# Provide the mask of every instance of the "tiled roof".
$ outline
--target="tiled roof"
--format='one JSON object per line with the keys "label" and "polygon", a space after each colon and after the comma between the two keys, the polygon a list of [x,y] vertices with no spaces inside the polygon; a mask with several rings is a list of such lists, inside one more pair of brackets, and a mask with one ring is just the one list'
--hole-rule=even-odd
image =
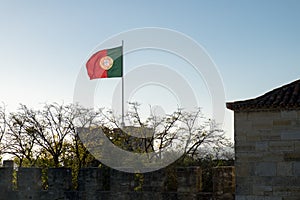
{"label": "tiled roof", "polygon": [[273,110],[300,110],[300,79],[298,80],[293,82],[273,90],[263,95],[253,99],[243,101],[231,102],[226,104],[227,108],[236,111],[250,111]]}

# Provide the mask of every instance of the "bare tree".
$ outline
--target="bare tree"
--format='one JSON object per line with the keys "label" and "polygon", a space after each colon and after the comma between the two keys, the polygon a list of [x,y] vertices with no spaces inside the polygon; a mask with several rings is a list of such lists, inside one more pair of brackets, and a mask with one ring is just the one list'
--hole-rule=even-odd
{"label": "bare tree", "polygon": [[32,135],[28,134],[28,131],[26,127],[28,126],[26,119],[26,114],[24,108],[21,107],[20,111],[16,113],[10,113],[7,121],[5,122],[7,127],[7,133],[5,138],[5,142],[7,147],[5,152],[18,158],[20,168],[23,164],[23,162],[26,158],[27,164],[27,165],[32,166],[34,165],[37,159],[39,154],[37,150],[36,148],[35,150],[36,145],[36,141],[34,137]]}
{"label": "bare tree", "polygon": [[54,166],[59,167],[63,158],[62,157],[67,149],[68,145],[66,145],[68,142],[68,136],[70,136],[73,130],[72,124],[69,123],[77,117],[72,106],[68,106],[60,105],[56,103],[50,104],[45,104],[43,109],[41,111],[37,111],[30,109],[23,105],[22,108],[26,116],[26,129],[27,133],[33,137],[40,148],[52,156]]}
{"label": "bare tree", "polygon": [[89,162],[94,161],[95,159],[86,148],[80,138],[79,132],[83,129],[89,129],[97,127],[99,127],[100,122],[99,115],[100,117],[100,112],[93,110],[95,109],[89,108],[85,108],[77,104],[73,105],[72,104],[73,108],[74,116],[76,116],[76,119],[68,122],[71,124],[72,130],[71,136],[72,140],[71,152],[74,156],[78,168],[85,167],[87,167]]}
{"label": "bare tree", "polygon": [[[213,150],[216,155],[232,145],[229,140],[225,135],[224,131],[218,127],[214,120],[206,119],[203,115],[200,108],[198,108],[193,111],[185,111],[182,109],[178,109],[172,113],[164,116],[157,116],[150,105],[150,116],[143,120],[139,112],[139,108],[140,104],[134,102],[129,104],[129,110],[126,116],[127,122],[130,126],[140,127],[141,129],[146,128],[151,129],[153,133],[152,135],[145,144],[144,152],[154,151],[158,154],[155,155],[161,159],[163,152],[173,151],[175,153],[180,151],[183,158],[187,156],[194,158],[201,156],[203,148],[212,152]],[[107,119],[112,119],[113,124],[118,124],[116,118],[110,115]]]}
{"label": "bare tree", "polygon": [[3,106],[0,106],[0,154],[1,156],[3,152],[5,148],[5,147],[3,143],[3,140],[5,136],[7,128],[6,123],[7,119],[5,106],[3,103]]}
{"label": "bare tree", "polygon": [[79,134],[80,130],[85,130],[94,134],[93,130],[101,129],[113,143],[127,150],[138,152],[151,152],[158,158],[162,158],[168,153],[181,154],[183,159],[184,157],[198,158],[204,155],[203,149],[208,150],[218,158],[229,155],[230,143],[224,133],[213,120],[206,119],[202,114],[201,109],[196,109],[193,111],[187,111],[179,109],[170,114],[164,115],[157,115],[150,105],[150,116],[141,116],[138,103],[129,103],[129,110],[126,116],[126,126],[122,128],[120,118],[116,117],[111,110],[97,110],[82,107],[76,104],[62,105],[55,103],[44,105],[43,109],[39,110],[28,109],[25,105],[21,105],[17,113],[11,113],[7,116],[5,112],[5,107],[0,107],[0,140],[2,149],[6,147],[5,152],[15,156],[20,160],[20,166],[25,159],[29,165],[35,165],[36,162],[42,160],[49,162],[49,157],[52,162],[47,164],[57,167],[62,165],[67,166],[74,165],[77,169],[88,166],[88,164],[96,160],[85,147]]}
{"label": "bare tree", "polygon": [[203,115],[200,108],[199,108],[194,111],[188,112],[183,112],[181,117],[179,118],[182,123],[182,130],[183,134],[180,139],[185,141],[184,152],[185,152],[185,156],[198,157],[205,152],[201,152],[202,149],[207,149],[216,153],[222,149],[229,146],[230,142],[228,138],[226,138],[224,130],[220,129],[214,120],[206,119]]}

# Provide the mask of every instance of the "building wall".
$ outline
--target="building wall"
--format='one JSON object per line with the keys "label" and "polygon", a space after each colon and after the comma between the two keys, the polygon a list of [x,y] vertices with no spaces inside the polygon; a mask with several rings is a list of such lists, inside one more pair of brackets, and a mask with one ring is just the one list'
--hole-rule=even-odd
{"label": "building wall", "polygon": [[300,111],[273,111],[271,112],[235,112],[234,120],[235,132],[235,150],[236,158],[235,162],[236,174],[236,200],[300,200]]}

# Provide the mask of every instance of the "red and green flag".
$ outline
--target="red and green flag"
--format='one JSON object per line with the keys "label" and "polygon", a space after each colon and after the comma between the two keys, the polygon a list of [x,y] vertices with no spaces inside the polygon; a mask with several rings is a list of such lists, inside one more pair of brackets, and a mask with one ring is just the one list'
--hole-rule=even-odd
{"label": "red and green flag", "polygon": [[86,64],[87,72],[91,80],[93,79],[102,78],[107,78],[122,77],[123,73],[123,63],[122,46],[118,47],[109,49],[105,49],[97,52],[90,57]]}

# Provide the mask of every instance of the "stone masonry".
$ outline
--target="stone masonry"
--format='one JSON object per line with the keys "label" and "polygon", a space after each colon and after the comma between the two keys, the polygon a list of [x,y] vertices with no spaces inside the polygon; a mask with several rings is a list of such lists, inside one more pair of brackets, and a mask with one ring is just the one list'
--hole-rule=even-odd
{"label": "stone masonry", "polygon": [[[133,187],[137,184],[134,178],[134,174],[122,172],[114,169],[109,170],[109,189],[104,187],[105,173],[101,168],[84,168],[80,170],[78,178],[78,190],[72,189],[72,181],[71,170],[67,168],[52,168],[48,169],[47,178],[48,187],[46,189],[42,187],[42,170],[39,168],[18,168],[16,172],[17,180],[14,181],[14,168],[12,162],[6,162],[3,167],[0,167],[0,200],[90,200],[129,200],[133,199],[142,200],[169,200],[210,200],[214,199],[219,200],[233,200],[234,190],[228,191],[228,187],[225,192],[224,187],[217,187],[216,194],[210,193],[203,193],[201,190],[202,178],[201,169],[198,167],[178,168],[177,173],[177,183],[178,181],[177,191],[168,191],[165,187],[166,174],[165,170],[151,172],[144,174],[144,184],[141,191],[135,191]],[[222,179],[228,175],[222,173],[226,171],[231,171],[232,167],[221,167],[223,168],[215,168],[216,173],[214,179],[218,179],[219,176],[218,184],[228,185],[228,183],[234,182],[234,177],[229,177],[226,180]],[[226,192],[231,192],[231,198],[220,198],[219,194],[222,194]]]}
{"label": "stone masonry", "polygon": [[231,103],[226,104],[228,108],[234,110],[235,147],[236,189],[236,200],[300,200],[300,81],[298,80],[290,84],[283,86],[255,99]]}

